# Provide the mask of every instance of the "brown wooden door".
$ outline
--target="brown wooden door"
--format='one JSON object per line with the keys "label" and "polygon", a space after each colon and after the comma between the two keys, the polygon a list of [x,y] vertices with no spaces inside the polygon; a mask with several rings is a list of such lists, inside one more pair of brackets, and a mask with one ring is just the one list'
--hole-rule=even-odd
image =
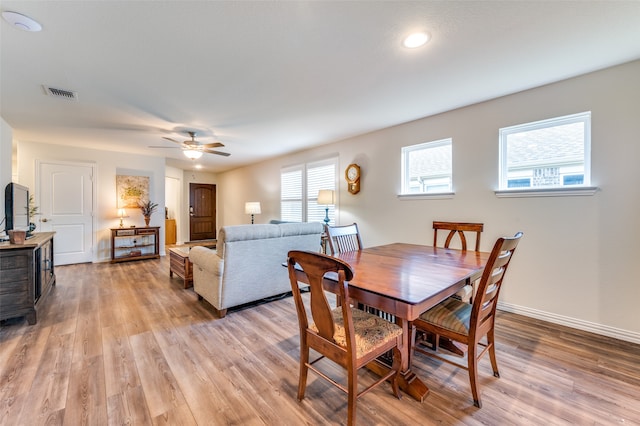
{"label": "brown wooden door", "polygon": [[190,183],[190,240],[216,239],[216,185],[208,184]]}

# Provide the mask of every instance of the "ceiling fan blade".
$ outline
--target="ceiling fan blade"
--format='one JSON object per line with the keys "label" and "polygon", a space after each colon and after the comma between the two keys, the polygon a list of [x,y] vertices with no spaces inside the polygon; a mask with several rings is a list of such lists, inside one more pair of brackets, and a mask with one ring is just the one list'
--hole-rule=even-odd
{"label": "ceiling fan blade", "polygon": [[214,143],[202,144],[201,146],[206,149],[221,147],[222,147],[226,146],[222,143],[220,142],[216,142]]}
{"label": "ceiling fan blade", "polygon": [[180,147],[166,146],[148,146],[148,148],[166,148],[173,149],[178,148]]}
{"label": "ceiling fan blade", "polygon": [[180,142],[168,137],[163,137],[163,138],[172,142],[177,143],[182,145],[182,142]]}
{"label": "ceiling fan blade", "polygon": [[229,153],[218,151],[207,149],[202,150],[207,153],[219,155],[224,156],[230,156],[231,154]]}

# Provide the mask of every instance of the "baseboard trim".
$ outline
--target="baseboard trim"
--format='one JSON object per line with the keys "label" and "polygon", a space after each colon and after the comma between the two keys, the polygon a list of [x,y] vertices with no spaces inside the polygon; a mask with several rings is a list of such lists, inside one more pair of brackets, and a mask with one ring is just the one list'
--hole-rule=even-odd
{"label": "baseboard trim", "polygon": [[497,308],[504,311],[518,314],[569,327],[585,331],[634,343],[640,344],[640,333],[608,326],[561,315],[551,313],[517,305],[499,302]]}

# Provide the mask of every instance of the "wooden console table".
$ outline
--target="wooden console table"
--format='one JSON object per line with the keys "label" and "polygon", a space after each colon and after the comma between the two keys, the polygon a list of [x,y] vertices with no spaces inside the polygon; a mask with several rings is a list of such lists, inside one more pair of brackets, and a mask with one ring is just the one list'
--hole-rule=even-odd
{"label": "wooden console table", "polygon": [[22,244],[12,244],[8,242],[0,242],[0,320],[16,317],[26,316],[28,322],[31,326],[37,322],[37,312],[51,289],[55,284],[53,240],[54,232],[35,233],[33,238],[28,239]]}
{"label": "wooden console table", "polygon": [[135,260],[155,258],[159,258],[159,227],[134,227],[126,228],[111,228],[111,263]]}

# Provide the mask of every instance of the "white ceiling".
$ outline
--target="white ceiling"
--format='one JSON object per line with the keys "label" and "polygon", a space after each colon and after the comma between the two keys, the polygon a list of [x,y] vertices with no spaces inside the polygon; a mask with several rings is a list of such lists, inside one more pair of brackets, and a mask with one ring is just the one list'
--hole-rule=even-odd
{"label": "white ceiling", "polygon": [[[189,169],[195,165],[176,148],[158,149],[149,145],[178,146],[161,138],[187,139],[186,130],[196,130],[202,143],[221,141],[229,157],[206,154],[198,162],[210,171],[220,171],[320,144],[327,143],[640,58],[640,1],[356,1],[227,1],[1,1],[2,11],[14,11],[30,16],[43,26],[42,32],[23,32],[2,20],[0,27],[0,114],[13,129],[15,139],[168,157],[170,165]],[[433,38],[426,46],[412,51],[401,47],[402,38],[414,30],[427,30]],[[44,95],[42,84],[77,92],[79,101],[66,101]]]}

